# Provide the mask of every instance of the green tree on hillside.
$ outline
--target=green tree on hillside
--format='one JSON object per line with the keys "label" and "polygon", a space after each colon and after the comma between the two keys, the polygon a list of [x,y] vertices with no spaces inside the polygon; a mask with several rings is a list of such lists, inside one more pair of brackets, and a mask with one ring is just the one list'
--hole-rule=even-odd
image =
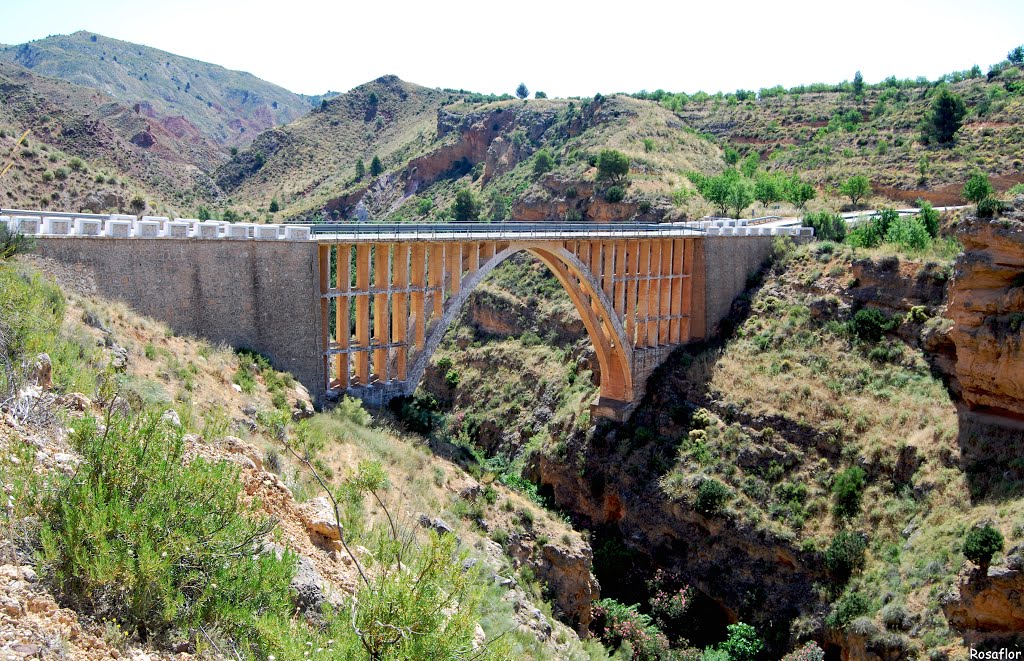
{"label": "green tree on hillside", "polygon": [[966,114],[966,108],[962,97],[950,91],[944,84],[935,95],[931,105],[922,123],[922,141],[926,144],[937,144],[942,145],[952,143],[955,134],[959,129]]}
{"label": "green tree on hillside", "polygon": [[280,210],[280,206],[276,198],[272,198],[271,202],[269,203],[268,210],[271,213],[275,213]]}
{"label": "green tree on hillside", "polygon": [[536,91],[534,95],[535,99],[546,99],[548,98],[546,93],[542,91]]}
{"label": "green tree on hillside", "polygon": [[994,554],[1003,550],[1004,546],[1004,539],[1000,531],[988,523],[983,526],[972,528],[965,538],[963,549],[965,557],[986,571]]}
{"label": "green tree on hillside", "polygon": [[371,162],[370,169],[371,176],[375,177],[381,174],[383,170],[382,164],[378,156],[374,155],[374,156]]}
{"label": "green tree on hillside", "polygon": [[361,158],[356,161],[355,167],[356,181],[360,181],[364,178],[366,171],[365,164]]}
{"label": "green tree on hillside", "polygon": [[841,194],[850,198],[852,204],[856,207],[860,201],[870,195],[872,191],[869,179],[865,175],[859,174],[851,177],[842,183],[839,190]]}
{"label": "green tree on hillside", "polygon": [[554,168],[554,160],[547,149],[540,149],[535,156],[533,166],[533,174],[538,177]]}
{"label": "green tree on hillside", "polygon": [[808,202],[816,197],[816,190],[812,184],[801,181],[797,175],[793,175],[791,179],[786,182],[785,191],[785,196],[787,200],[793,204],[799,209],[803,209]]}
{"label": "green tree on hillside", "polygon": [[734,211],[734,217],[738,219],[742,213],[754,200],[754,188],[749,178],[743,177],[735,177],[730,183],[728,195],[727,197],[729,206]]}
{"label": "green tree on hillside", "polygon": [[474,222],[478,220],[479,214],[479,205],[473,193],[467,188],[460,188],[456,194],[453,210],[454,216],[454,220],[460,222]]}
{"label": "green tree on hillside", "polygon": [[597,178],[600,181],[606,181],[613,185],[620,185],[624,184],[629,174],[630,160],[626,155],[616,150],[608,149],[603,149],[599,155],[597,165],[598,169]]}
{"label": "green tree on hillside", "polygon": [[525,84],[521,82],[516,89],[515,93],[518,98],[525,100],[529,95],[529,91]]}
{"label": "green tree on hillside", "polygon": [[980,204],[985,200],[993,196],[994,190],[988,178],[984,173],[975,171],[970,177],[966,183],[962,191],[962,195],[964,199],[975,204]]}
{"label": "green tree on hillside", "polygon": [[864,83],[862,75],[858,69],[855,74],[852,85],[854,95],[858,97],[862,96],[864,91]]}
{"label": "green tree on hillside", "polygon": [[783,187],[777,175],[763,174],[755,179],[754,190],[754,196],[756,200],[762,203],[766,211],[769,204],[783,200]]}
{"label": "green tree on hillside", "polygon": [[1024,65],[1024,45],[1020,45],[1008,52],[1007,57],[1008,61],[1017,66]]}

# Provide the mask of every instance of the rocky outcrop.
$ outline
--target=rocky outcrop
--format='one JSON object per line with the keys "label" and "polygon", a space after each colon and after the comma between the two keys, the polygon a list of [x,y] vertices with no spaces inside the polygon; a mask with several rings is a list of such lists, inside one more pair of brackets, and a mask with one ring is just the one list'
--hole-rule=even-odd
{"label": "rocky outcrop", "polygon": [[630,219],[637,215],[640,206],[634,201],[608,202],[590,179],[570,178],[559,175],[548,175],[532,187],[521,197],[514,202],[511,213],[513,220],[535,222],[549,220],[584,220],[598,222],[618,222]]}
{"label": "rocky outcrop", "polygon": [[979,569],[971,568],[961,573],[955,592],[948,594],[942,606],[945,616],[951,625],[957,629],[974,632],[999,633],[1024,633],[1024,572],[1017,561],[1015,569],[1004,566],[991,566],[984,575]]}
{"label": "rocky outcrop", "polygon": [[963,402],[971,409],[1019,417],[1024,416],[1024,370],[1021,366],[1022,346],[1024,342],[1024,197],[1018,197],[1015,209],[1003,218],[992,220],[969,217],[960,224],[957,234],[965,249],[956,262],[954,278],[951,284],[947,315],[955,323],[949,335],[956,347],[956,373],[961,389]]}
{"label": "rocky outcrop", "polygon": [[885,309],[889,312],[902,314],[914,306],[925,306],[930,312],[944,303],[948,272],[933,261],[924,265],[910,261],[900,261],[896,256],[877,259],[868,258],[857,260],[852,264],[852,273],[857,282],[851,293],[855,302]]}
{"label": "rocky outcrop", "polygon": [[517,560],[532,567],[536,574],[552,592],[554,605],[564,614],[570,618],[580,636],[586,636],[593,618],[592,603],[600,598],[600,585],[592,572],[593,558],[591,549],[585,543],[571,544],[551,542],[543,544],[538,553],[534,544],[515,535],[509,538],[508,551]]}

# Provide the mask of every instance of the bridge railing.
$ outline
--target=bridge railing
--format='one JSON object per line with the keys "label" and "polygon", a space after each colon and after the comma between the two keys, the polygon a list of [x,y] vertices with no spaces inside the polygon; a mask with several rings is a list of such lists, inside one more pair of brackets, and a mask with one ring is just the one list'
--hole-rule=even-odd
{"label": "bridge railing", "polygon": [[416,241],[532,239],[537,240],[560,240],[584,237],[634,238],[700,236],[810,236],[814,230],[801,227],[766,227],[752,224],[759,220],[713,218],[708,220],[664,223],[635,222],[615,223],[562,222],[444,223],[362,223],[274,224],[231,223],[220,221],[154,216],[109,215],[14,209],[0,209],[0,226],[25,235],[41,237],[75,237],[207,239],[252,240],[379,241],[411,240]]}

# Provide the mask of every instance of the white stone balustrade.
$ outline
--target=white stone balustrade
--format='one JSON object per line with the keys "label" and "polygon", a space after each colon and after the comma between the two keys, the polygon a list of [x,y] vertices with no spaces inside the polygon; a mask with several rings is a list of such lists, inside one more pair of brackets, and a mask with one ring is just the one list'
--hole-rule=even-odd
{"label": "white stone balustrade", "polygon": [[287,226],[286,231],[286,239],[291,240],[309,240],[311,235],[310,227],[306,226]]}
{"label": "white stone balustrade", "polygon": [[101,234],[102,226],[102,221],[98,220],[81,218],[75,218],[74,234],[80,236],[98,236]]}
{"label": "white stone balustrade", "polygon": [[151,220],[141,220],[136,222],[134,236],[141,238],[156,238],[160,236],[161,224],[159,221]]}
{"label": "white stone balustrade", "polygon": [[71,219],[58,217],[45,217],[43,220],[43,233],[53,235],[69,235],[72,226]]}
{"label": "white stone balustrade", "polygon": [[238,223],[236,224],[229,224],[226,229],[226,233],[225,238],[232,239],[249,239],[251,235],[253,224]]}
{"label": "white stone balustrade", "polygon": [[131,238],[133,230],[133,221],[128,220],[112,219],[107,221],[104,235],[113,238]]}
{"label": "white stone balustrade", "polygon": [[279,229],[278,225],[270,224],[265,225],[255,225],[255,239],[272,240],[277,240],[279,237]]}
{"label": "white stone balustrade", "polygon": [[169,218],[160,216],[144,216],[139,220],[154,222],[158,223],[158,229],[163,231],[168,221],[169,223]]}
{"label": "white stone balustrade", "polygon": [[42,223],[41,219],[34,217],[16,217],[13,219],[14,227],[14,231],[27,236],[33,236],[38,234],[41,228]]}
{"label": "white stone balustrade", "polygon": [[214,239],[218,238],[220,230],[220,224],[215,221],[202,221],[197,224],[194,236],[201,239]]}
{"label": "white stone balustrade", "polygon": [[190,222],[177,220],[175,221],[168,221],[162,235],[167,238],[173,238],[184,239],[189,237],[191,226]]}

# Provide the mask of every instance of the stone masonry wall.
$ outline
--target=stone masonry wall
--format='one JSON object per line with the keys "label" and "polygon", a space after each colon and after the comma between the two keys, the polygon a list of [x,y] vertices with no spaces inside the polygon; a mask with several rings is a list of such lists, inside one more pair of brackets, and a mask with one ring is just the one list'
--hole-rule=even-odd
{"label": "stone masonry wall", "polygon": [[705,337],[714,336],[718,325],[729,313],[733,300],[745,290],[748,277],[760,270],[771,254],[774,237],[766,236],[750,236],[746,237],[706,237],[702,242],[704,246],[705,284]]}
{"label": "stone masonry wall", "polygon": [[178,334],[198,336],[238,348],[248,348],[267,356],[275,368],[290,372],[309,390],[317,405],[322,404],[324,378],[322,357],[317,244],[313,242],[176,239],[42,238],[37,239],[37,252],[45,258],[91,266],[100,294],[128,303],[138,312],[165,322]]}

